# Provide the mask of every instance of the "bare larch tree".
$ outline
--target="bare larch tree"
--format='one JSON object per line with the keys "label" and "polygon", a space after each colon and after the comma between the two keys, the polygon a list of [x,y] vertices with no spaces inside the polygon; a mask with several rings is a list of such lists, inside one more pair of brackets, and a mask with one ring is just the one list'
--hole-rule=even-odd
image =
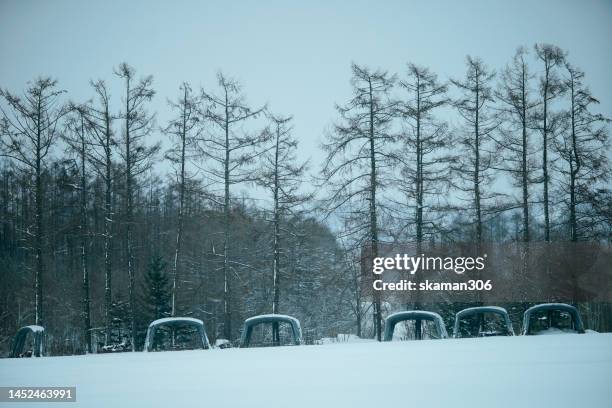
{"label": "bare larch tree", "polygon": [[152,160],[159,150],[159,144],[146,146],[146,138],[153,132],[155,115],[147,112],[146,105],[154,96],[155,92],[152,88],[153,76],[147,76],[139,80],[135,79],[135,70],[126,63],[121,63],[115,71],[116,75],[124,81],[125,92],[123,101],[124,107],[118,117],[123,120],[122,147],[121,155],[125,168],[125,218],[126,234],[127,268],[129,280],[129,310],[132,352],[136,347],[136,312],[135,279],[133,236],[134,210],[133,203],[135,190],[138,177],[148,170],[152,164]]}
{"label": "bare larch tree", "polygon": [[[607,125],[611,121],[602,115],[593,112],[592,107],[599,103],[590,90],[583,82],[584,73],[566,61],[565,65],[567,74],[563,82],[567,88],[569,101],[569,110],[563,113],[564,123],[560,136],[554,139],[554,146],[563,164],[554,166],[562,174],[562,180],[560,188],[563,195],[562,202],[566,204],[569,211],[569,230],[571,242],[589,238],[589,231],[593,226],[589,221],[591,209],[600,206],[595,198],[607,195],[602,193],[610,179],[610,169],[607,151],[609,144],[609,137]],[[603,191],[596,193],[598,189]]]}
{"label": "bare larch tree", "polygon": [[298,142],[292,135],[291,116],[282,116],[269,113],[268,117],[271,123],[269,130],[271,134],[272,148],[266,151],[262,158],[262,165],[261,174],[258,183],[271,193],[273,201],[272,209],[273,239],[272,285],[273,289],[272,313],[279,313],[280,306],[281,253],[283,246],[281,232],[281,220],[295,214],[295,210],[306,202],[310,196],[299,191],[301,187],[308,162],[299,162],[296,156]]}
{"label": "bare larch tree", "polygon": [[[408,226],[413,226],[417,254],[422,254],[422,245],[425,235],[431,238],[440,230],[444,215],[442,199],[446,196],[451,185],[451,164],[455,160],[451,150],[452,139],[446,123],[435,116],[437,110],[450,102],[447,96],[447,85],[439,81],[436,74],[424,67],[408,63],[407,79],[400,81],[400,86],[405,92],[405,96],[397,106],[402,126],[401,135],[402,148],[397,160],[402,164],[397,185],[406,200],[399,203],[400,212],[399,217],[403,230]],[[420,293],[418,290],[413,297],[413,309],[421,309]],[[412,209],[412,218],[403,216],[406,208]],[[420,326],[416,325],[417,335],[420,339]],[[415,276],[418,285],[420,275]]]}
{"label": "bare larch tree", "polygon": [[254,161],[262,152],[260,149],[267,140],[268,134],[264,132],[248,133],[241,125],[246,121],[260,115],[266,107],[252,108],[247,105],[239,83],[235,80],[218,73],[217,78],[218,94],[202,91],[202,101],[205,106],[203,114],[206,119],[216,125],[217,129],[206,133],[199,140],[201,154],[208,161],[202,168],[204,175],[214,183],[222,185],[221,202],[223,209],[223,262],[222,266],[223,282],[223,290],[224,338],[232,340],[232,276],[235,272],[231,260],[230,220],[231,212],[231,203],[230,188],[234,185],[247,182],[256,182],[256,177],[251,168]]}
{"label": "bare larch tree", "polygon": [[114,216],[112,194],[113,196],[113,154],[117,146],[113,130],[113,122],[115,118],[111,113],[110,98],[105,81],[99,80],[90,83],[95,95],[94,101],[86,106],[87,129],[91,133],[89,154],[89,159],[98,177],[102,180],[104,187],[104,210],[103,223],[105,284],[104,289],[104,323],[105,345],[109,345],[111,328],[112,284],[112,273],[113,223]]}
{"label": "bare larch tree", "polygon": [[34,276],[35,306],[35,322],[38,326],[44,323],[43,302],[43,291],[45,223],[43,219],[45,211],[44,187],[43,176],[51,149],[60,132],[62,119],[70,109],[60,101],[60,95],[65,91],[57,89],[57,81],[47,77],[40,77],[30,84],[22,97],[5,89],[0,89],[0,97],[5,103],[5,107],[0,107],[2,114],[2,121],[0,125],[0,154],[9,157],[34,185],[35,219],[33,226],[28,226],[28,235],[31,239],[35,258]]}
{"label": "bare larch tree", "polygon": [[533,126],[533,113],[536,103],[531,96],[530,80],[534,77],[529,71],[525,48],[519,48],[514,56],[513,60],[502,71],[500,84],[496,93],[496,97],[500,103],[500,108],[503,125],[499,127],[501,137],[496,141],[506,154],[500,169],[510,175],[516,184],[521,190],[522,226],[522,239],[525,243],[530,241],[530,187],[536,182],[535,171],[534,146],[530,139],[530,131]]}
{"label": "bare larch tree", "polygon": [[87,121],[88,109],[87,105],[75,105],[71,104],[71,113],[68,117],[66,124],[66,130],[62,136],[67,145],[69,155],[74,157],[80,184],[76,187],[79,191],[79,226],[80,266],[82,274],[82,286],[83,294],[82,303],[83,331],[87,353],[92,353],[91,318],[91,306],[88,249],[90,242],[90,232],[88,226],[88,173],[89,167],[88,158],[91,147],[90,139],[92,133],[88,130]]}
{"label": "bare larch tree", "polygon": [[548,166],[549,162],[549,145],[551,137],[550,120],[550,107],[551,101],[562,93],[564,88],[563,83],[557,72],[557,67],[562,66],[566,54],[558,47],[548,44],[535,44],[535,51],[536,55],[543,65],[543,70],[540,80],[539,89],[540,105],[541,110],[537,113],[537,118],[541,124],[538,127],[542,135],[542,172],[543,194],[544,224],[544,233],[545,241],[550,242],[550,207],[549,190],[550,178]]}
{"label": "bare larch tree", "polygon": [[[341,118],[322,146],[327,155],[323,163],[322,176],[330,194],[324,202],[327,213],[337,213],[352,225],[350,234],[362,236],[362,243],[368,247],[369,255],[373,258],[378,257],[379,247],[379,214],[383,206],[380,201],[380,194],[390,179],[389,173],[393,170],[393,145],[397,136],[392,134],[390,126],[394,116],[394,101],[389,97],[396,78],[387,72],[380,70],[375,71],[352,63],[352,77],[351,81],[353,96],[344,106],[335,106]],[[375,336],[381,341],[382,314],[380,291],[373,292]],[[341,212],[347,205],[351,208],[349,212]]]}
{"label": "bare larch tree", "polygon": [[468,56],[466,60],[467,70],[465,78],[461,80],[450,80],[462,95],[454,101],[454,105],[465,123],[458,139],[459,146],[463,151],[458,162],[453,167],[460,180],[456,185],[458,189],[468,195],[466,201],[473,203],[464,207],[473,211],[475,230],[475,242],[479,243],[483,242],[483,206],[486,201],[494,197],[492,193],[485,191],[485,186],[491,186],[494,175],[492,171],[494,166],[493,141],[493,133],[497,126],[497,119],[492,109],[492,105],[494,101],[493,92],[490,84],[495,75],[488,68],[481,59]]}
{"label": "bare larch tree", "polygon": [[183,83],[180,87],[180,97],[175,101],[168,101],[170,107],[176,113],[176,117],[170,120],[163,132],[171,137],[172,145],[165,155],[168,160],[173,164],[177,180],[176,185],[178,192],[178,207],[175,248],[173,267],[171,303],[171,315],[176,317],[177,309],[177,294],[180,275],[179,270],[184,223],[185,190],[189,176],[187,166],[192,159],[195,146],[200,131],[199,100],[195,97],[189,83]]}
{"label": "bare larch tree", "polygon": [[[402,120],[402,132],[403,152],[398,157],[402,164],[401,175],[398,185],[407,198],[405,205],[414,209],[414,215],[409,218],[409,224],[414,226],[414,237],[417,244],[422,243],[426,234],[435,234],[438,218],[435,214],[438,200],[426,202],[426,197],[443,197],[450,187],[450,164],[455,158],[448,152],[452,142],[447,124],[435,117],[435,110],[449,103],[446,84],[439,82],[437,75],[426,68],[409,63],[407,79],[400,81],[400,87],[406,91],[406,96],[397,106],[398,112]],[[429,213],[428,220],[423,214]]]}

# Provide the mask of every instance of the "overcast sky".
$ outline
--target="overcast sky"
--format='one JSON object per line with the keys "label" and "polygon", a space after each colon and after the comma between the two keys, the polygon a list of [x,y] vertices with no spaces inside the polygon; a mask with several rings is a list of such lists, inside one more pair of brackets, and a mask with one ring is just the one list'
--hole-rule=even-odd
{"label": "overcast sky", "polygon": [[[89,79],[104,78],[116,87],[118,83],[111,69],[126,60],[142,74],[154,74],[157,96],[152,108],[158,111],[158,123],[163,124],[168,118],[166,98],[175,96],[181,81],[189,81],[195,87],[213,87],[216,71],[222,70],[242,82],[249,101],[255,105],[269,102],[273,111],[295,116],[295,134],[300,142],[300,156],[312,158],[316,166],[322,155],[318,148],[324,131],[335,117],[334,103],[346,101],[350,94],[349,80],[351,61],[404,74],[407,61],[428,66],[444,79],[463,76],[465,55],[481,56],[490,67],[498,70],[508,62],[519,45],[533,46],[534,42],[551,42],[569,51],[571,61],[587,72],[586,80],[601,101],[600,111],[612,117],[612,0],[566,1],[270,1],[199,2],[177,1],[63,1],[0,0],[0,86],[16,91],[23,89],[26,82],[41,74],[55,77],[73,100],[90,99]],[[120,98],[118,89],[113,97]]]}

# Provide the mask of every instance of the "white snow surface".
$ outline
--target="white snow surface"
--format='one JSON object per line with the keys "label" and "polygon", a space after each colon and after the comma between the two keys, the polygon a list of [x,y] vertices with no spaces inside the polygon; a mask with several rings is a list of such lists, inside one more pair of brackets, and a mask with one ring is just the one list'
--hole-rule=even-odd
{"label": "white snow surface", "polygon": [[77,403],[54,403],[52,407],[207,407],[258,407],[285,406],[294,408],[331,407],[398,407],[402,406],[445,407],[571,407],[608,408],[612,406],[612,394],[609,387],[612,376],[612,334],[569,334],[556,336],[522,336],[377,343],[373,342],[343,343],[312,346],[133,353],[0,360],[0,386],[77,386]]}
{"label": "white snow surface", "polygon": [[553,327],[548,328],[543,330],[540,330],[533,334],[534,335],[554,335],[577,334],[575,333],[577,332],[572,329],[561,329]]}

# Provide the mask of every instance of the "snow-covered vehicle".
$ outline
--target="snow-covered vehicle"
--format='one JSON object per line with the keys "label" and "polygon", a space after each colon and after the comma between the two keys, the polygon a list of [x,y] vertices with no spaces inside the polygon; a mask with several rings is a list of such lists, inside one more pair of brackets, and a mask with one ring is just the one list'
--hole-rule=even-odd
{"label": "snow-covered vehicle", "polygon": [[434,312],[419,310],[414,310],[410,311],[404,311],[391,314],[385,320],[385,328],[383,341],[394,341],[432,339],[440,339],[449,338],[443,320],[440,315]]}
{"label": "snow-covered vehicle", "polygon": [[158,319],[150,323],[146,336],[144,350],[148,352],[154,351],[175,350],[209,349],[210,345],[203,321],[198,319],[187,317],[171,317]]}
{"label": "snow-covered vehicle", "polygon": [[576,307],[562,303],[547,303],[533,306],[524,312],[522,335],[554,334],[567,333],[577,333],[581,334],[585,332],[582,320]]}
{"label": "snow-covered vehicle", "polygon": [[488,337],[491,336],[513,336],[514,332],[511,320],[506,309],[496,306],[482,306],[478,307],[473,307],[464,309],[457,313],[455,317],[453,336],[455,338]]}
{"label": "snow-covered vehicle", "polygon": [[252,317],[245,320],[243,327],[241,336],[240,347],[263,347],[293,345],[300,345],[303,341],[300,323],[296,318],[287,315],[273,314],[265,314]]}
{"label": "snow-covered vehicle", "polygon": [[29,325],[23,327],[18,330],[13,340],[10,356],[14,358],[29,357],[42,357],[45,353],[45,331],[44,327],[37,325]]}

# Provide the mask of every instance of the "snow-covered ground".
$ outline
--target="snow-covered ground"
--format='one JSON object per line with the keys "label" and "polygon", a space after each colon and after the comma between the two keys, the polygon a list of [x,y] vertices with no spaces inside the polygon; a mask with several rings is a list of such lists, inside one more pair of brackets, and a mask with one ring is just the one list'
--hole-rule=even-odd
{"label": "snow-covered ground", "polygon": [[52,404],[53,407],[248,407],[400,407],[571,407],[612,408],[612,334],[570,335],[437,340],[389,343],[362,342],[276,348],[187,351],[154,353],[128,353],[82,356],[0,360],[0,386],[77,386],[77,403]]}

